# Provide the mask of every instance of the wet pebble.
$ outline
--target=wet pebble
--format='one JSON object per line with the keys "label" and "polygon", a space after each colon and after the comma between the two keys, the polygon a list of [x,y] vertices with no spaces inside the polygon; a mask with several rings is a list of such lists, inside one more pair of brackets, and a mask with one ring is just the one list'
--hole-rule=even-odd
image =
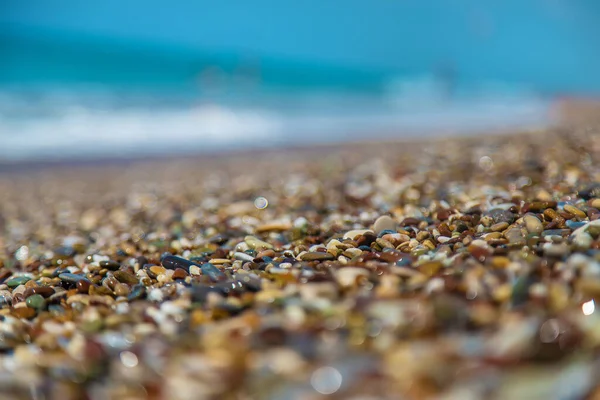
{"label": "wet pebble", "polygon": [[205,275],[209,277],[211,281],[216,282],[222,281],[226,279],[227,279],[226,275],[216,267],[210,263],[206,263],[200,266],[203,275]]}
{"label": "wet pebble", "polygon": [[11,288],[15,288],[20,285],[22,285],[31,280],[32,279],[26,276],[20,276],[18,277],[14,277],[10,279],[5,282],[8,287]]}
{"label": "wet pebble", "polygon": [[332,260],[336,258],[331,254],[329,253],[316,252],[309,252],[302,255],[301,258],[302,261],[321,261]]}
{"label": "wet pebble", "polygon": [[63,281],[75,284],[80,281],[84,280],[89,282],[89,280],[83,275],[76,274],[70,273],[62,273],[57,277]]}
{"label": "wet pebble", "polygon": [[45,298],[40,294],[34,294],[28,297],[27,296],[26,302],[27,306],[32,308],[35,309],[45,309],[47,303],[46,302]]}
{"label": "wet pebble", "polygon": [[397,224],[396,223],[390,216],[383,215],[385,216],[380,216],[374,223],[373,229],[378,236],[382,231],[390,231],[395,232]]}
{"label": "wet pebble", "polygon": [[529,233],[541,234],[543,232],[544,228],[542,223],[536,216],[529,214],[523,217],[524,222],[526,228]]}

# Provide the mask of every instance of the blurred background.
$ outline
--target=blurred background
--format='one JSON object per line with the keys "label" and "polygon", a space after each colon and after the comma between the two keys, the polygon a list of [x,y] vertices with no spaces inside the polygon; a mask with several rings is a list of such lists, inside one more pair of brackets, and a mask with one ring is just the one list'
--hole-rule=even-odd
{"label": "blurred background", "polygon": [[1,0],[0,5],[0,161],[122,157],[293,145],[458,132],[488,132],[507,129],[536,129],[556,122],[552,109],[563,98],[594,98],[600,89],[600,3],[595,0],[419,0],[342,0],[286,2],[271,0],[237,1],[180,0],[173,2],[145,0],[86,2],[74,0]]}

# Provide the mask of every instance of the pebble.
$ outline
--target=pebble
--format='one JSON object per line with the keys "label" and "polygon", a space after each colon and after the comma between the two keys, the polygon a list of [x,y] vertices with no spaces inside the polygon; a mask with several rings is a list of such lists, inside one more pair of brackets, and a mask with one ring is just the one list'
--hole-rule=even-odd
{"label": "pebble", "polygon": [[4,283],[12,274],[12,271],[10,271],[6,269],[2,269],[1,271],[0,269],[0,284]]}
{"label": "pebble", "polygon": [[128,301],[131,301],[144,298],[146,294],[146,288],[142,285],[139,284],[132,287],[127,297]]}
{"label": "pebble", "polygon": [[26,276],[20,276],[18,277],[14,277],[10,279],[5,282],[8,287],[11,288],[15,288],[20,285],[22,285],[31,280],[32,279]]}
{"label": "pebble", "polygon": [[164,274],[167,270],[166,268],[159,266],[152,266],[148,268],[151,277],[155,278],[159,275]]}
{"label": "pebble", "polygon": [[253,236],[246,236],[244,239],[245,243],[252,249],[259,250],[270,249],[274,248],[272,247],[274,246]]}
{"label": "pebble", "polygon": [[[506,231],[505,236],[508,240],[510,244],[515,245],[524,245],[525,243],[525,237],[521,231],[522,230],[517,227],[513,227]],[[533,228],[537,229],[534,224]],[[535,222],[532,223],[535,224]],[[539,219],[538,222],[539,224]]]}
{"label": "pebble", "polygon": [[116,285],[114,289],[114,292],[116,296],[127,296],[129,293],[129,288],[126,284],[122,283],[120,283]]}
{"label": "pebble", "polygon": [[[234,254],[234,258],[238,260],[252,262],[254,259],[254,257],[248,254],[241,252],[235,252]],[[227,261],[229,261],[228,259]]]}
{"label": "pebble", "polygon": [[76,274],[70,273],[60,273],[58,277],[62,280],[66,282],[73,283],[75,284],[80,281],[90,281],[83,275]]}
{"label": "pebble", "polygon": [[21,307],[19,308],[13,308],[11,312],[12,315],[17,318],[24,319],[31,319],[35,317],[36,313],[35,309],[28,307]]}
{"label": "pebble", "polygon": [[45,299],[44,298],[41,294],[34,294],[28,297],[27,296],[26,302],[27,306],[32,308],[35,309],[45,309],[47,304]]}
{"label": "pebble", "polygon": [[541,234],[543,232],[544,228],[542,223],[538,218],[533,215],[528,214],[523,217],[524,222],[526,228],[529,233]]}
{"label": "pebble", "polygon": [[135,275],[128,273],[124,271],[115,271],[113,276],[121,283],[125,283],[130,285],[134,285],[138,283],[138,279]]}
{"label": "pebble", "polygon": [[100,262],[99,260],[99,265],[101,268],[105,268],[114,271],[119,269],[121,265],[117,262],[112,260],[101,260]]}
{"label": "pebble", "polygon": [[308,252],[303,254],[300,258],[303,261],[320,261],[333,260],[336,258],[331,253],[315,252]]}
{"label": "pebble", "polygon": [[500,222],[494,224],[490,227],[491,231],[496,232],[501,232],[508,228],[509,224],[510,223],[504,222]]}
{"label": "pebble", "polygon": [[583,233],[576,235],[573,239],[573,244],[579,248],[584,249],[588,249],[592,246],[593,242],[593,240],[592,236],[585,232],[581,232]]}
{"label": "pebble", "polygon": [[171,269],[173,270],[177,268],[181,268],[187,271],[189,271],[192,266],[199,266],[199,265],[189,260],[179,257],[171,255],[166,256],[162,257],[161,262],[162,266],[167,269]]}
{"label": "pebble", "polygon": [[359,236],[366,235],[364,234],[371,233],[375,233],[371,230],[367,229],[364,229],[360,230],[352,230],[348,231],[343,235],[343,239],[349,239],[353,240]]}
{"label": "pebble", "polygon": [[397,225],[397,224],[390,216],[384,215],[385,216],[380,216],[374,223],[373,229],[376,234],[379,235],[382,231],[386,231],[387,230],[395,232]]}
{"label": "pebble", "polygon": [[585,212],[574,206],[567,204],[562,208],[565,210],[565,211],[576,216],[580,218],[586,218],[587,216]]}
{"label": "pebble", "polygon": [[206,263],[200,266],[203,275],[207,275],[213,282],[218,282],[227,279],[226,275],[216,267],[210,263]]}
{"label": "pebble", "polygon": [[586,225],[588,223],[584,221],[578,221],[568,220],[564,223],[568,226],[567,227],[574,230]]}
{"label": "pebble", "polygon": [[178,268],[173,272],[172,279],[175,280],[186,279],[184,278],[188,277],[188,274],[184,269]]}
{"label": "pebble", "polygon": [[79,293],[85,294],[89,293],[89,289],[91,285],[91,284],[89,281],[85,280],[79,280],[76,284],[76,288]]}
{"label": "pebble", "polygon": [[506,210],[495,208],[486,213],[487,216],[491,217],[494,223],[502,223],[502,222],[510,224],[514,222],[516,218],[515,214],[507,210]]}
{"label": "pebble", "polygon": [[53,288],[46,286],[38,286],[30,288],[29,288],[24,291],[23,294],[24,297],[27,298],[35,294],[39,294],[45,298],[49,297],[55,293],[55,291]]}

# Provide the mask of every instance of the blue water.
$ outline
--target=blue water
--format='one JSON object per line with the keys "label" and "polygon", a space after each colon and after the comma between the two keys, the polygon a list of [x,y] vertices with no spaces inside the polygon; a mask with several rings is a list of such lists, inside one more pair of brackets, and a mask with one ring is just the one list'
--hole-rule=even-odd
{"label": "blue water", "polygon": [[72,35],[42,35],[35,31],[29,34],[5,34],[0,42],[0,54],[4,61],[0,67],[0,160],[12,160],[139,156],[144,154],[196,152],[258,147],[301,145],[329,142],[460,132],[483,132],[515,128],[537,128],[551,123],[550,102],[538,88],[517,83],[469,79],[443,69],[424,70],[420,72],[291,61],[276,57],[244,57],[239,54],[194,51],[176,46],[161,46],[154,43],[138,43],[134,46],[125,42],[90,36],[84,40]]}

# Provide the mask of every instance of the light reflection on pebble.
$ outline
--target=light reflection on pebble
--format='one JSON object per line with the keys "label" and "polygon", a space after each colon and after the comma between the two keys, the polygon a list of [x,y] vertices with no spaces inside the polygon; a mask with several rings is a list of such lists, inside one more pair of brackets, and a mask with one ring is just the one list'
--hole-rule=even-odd
{"label": "light reflection on pebble", "polygon": [[494,163],[491,157],[487,156],[484,156],[480,158],[479,163],[480,168],[481,168],[485,171],[489,171],[494,167]]}
{"label": "light reflection on pebble", "polygon": [[310,381],[313,388],[318,392],[325,395],[332,394],[336,392],[340,389],[342,382],[342,376],[340,372],[334,367],[326,366],[327,367],[322,367],[314,371],[311,377]]}
{"label": "light reflection on pebble", "polygon": [[120,353],[120,357],[121,361],[125,367],[132,368],[138,365],[138,360],[137,356],[133,353],[129,351],[124,351]]}
{"label": "light reflection on pebble", "polygon": [[595,309],[595,303],[593,299],[589,301],[582,304],[582,311],[584,315],[588,316],[594,313]]}
{"label": "light reflection on pebble", "polygon": [[268,204],[268,200],[264,197],[260,196],[261,197],[257,197],[254,201],[254,206],[258,209],[262,209],[260,210],[267,208]]}

